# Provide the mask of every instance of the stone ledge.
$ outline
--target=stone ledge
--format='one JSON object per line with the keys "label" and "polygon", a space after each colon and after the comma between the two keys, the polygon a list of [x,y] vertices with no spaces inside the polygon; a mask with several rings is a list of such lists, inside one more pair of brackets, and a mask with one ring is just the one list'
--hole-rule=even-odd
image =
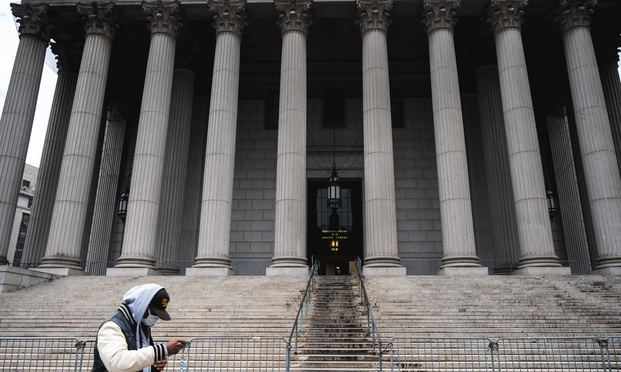
{"label": "stone ledge", "polygon": [[59,277],[55,275],[22,268],[5,265],[1,265],[0,268],[0,293],[5,292],[12,292],[24,288],[53,280]]}
{"label": "stone ledge", "polygon": [[406,267],[402,266],[383,267],[363,266],[362,271],[363,276],[406,276],[406,271],[407,271]]}
{"label": "stone ledge", "polygon": [[621,267],[609,267],[607,268],[597,269],[590,272],[589,274],[592,275],[621,275]]}
{"label": "stone ledge", "polygon": [[106,272],[106,276],[160,276],[161,274],[160,272],[154,269],[150,268],[108,268]]}
{"label": "stone ledge", "polygon": [[570,267],[538,267],[534,266],[532,267],[527,267],[520,269],[516,270],[511,274],[514,275],[541,276],[560,275],[568,275],[568,276],[572,275]]}
{"label": "stone ledge", "polygon": [[67,268],[35,268],[30,270],[36,271],[42,273],[46,273],[59,276],[78,276],[87,275],[84,271],[75,269]]}
{"label": "stone ledge", "polygon": [[266,276],[308,276],[310,273],[310,268],[307,266],[303,266],[299,267],[270,267],[266,268]]}
{"label": "stone ledge", "polygon": [[223,267],[211,268],[191,267],[186,269],[185,276],[234,276],[235,274],[232,268]]}
{"label": "stone ledge", "polygon": [[438,275],[443,276],[475,276],[488,275],[489,271],[487,267],[445,267],[447,268],[442,268],[438,271]]}

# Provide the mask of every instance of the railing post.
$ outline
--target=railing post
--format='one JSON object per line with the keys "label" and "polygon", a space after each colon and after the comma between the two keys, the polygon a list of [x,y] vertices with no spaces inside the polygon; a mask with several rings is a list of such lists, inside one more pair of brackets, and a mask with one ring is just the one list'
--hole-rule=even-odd
{"label": "railing post", "polygon": [[[287,341],[286,346],[286,372],[289,372],[290,370],[291,349],[291,342],[289,341]],[[297,351],[297,331],[296,333],[296,353]]]}
{"label": "railing post", "polygon": [[85,346],[86,342],[77,340],[76,345],[75,343],[76,351],[75,368],[76,372],[82,370],[83,357],[84,353]]}
{"label": "railing post", "polygon": [[[491,354],[492,368],[492,372],[500,371],[500,363],[498,351],[499,351],[499,345],[497,341],[495,341],[489,343],[488,347],[490,350]],[[496,367],[495,362],[496,360],[498,363],[498,367]]]}
{"label": "railing post", "polygon": [[604,340],[598,339],[596,339],[600,347],[601,354],[603,366],[604,366],[604,370],[607,371],[612,372],[612,370],[609,351],[608,346],[608,339]]}

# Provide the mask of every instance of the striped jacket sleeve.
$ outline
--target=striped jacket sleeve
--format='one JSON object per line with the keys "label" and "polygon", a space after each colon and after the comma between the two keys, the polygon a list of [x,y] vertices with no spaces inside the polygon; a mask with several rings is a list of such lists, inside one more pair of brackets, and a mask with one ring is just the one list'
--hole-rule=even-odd
{"label": "striped jacket sleeve", "polygon": [[113,322],[107,322],[99,329],[97,342],[101,359],[108,370],[118,372],[133,372],[141,370],[146,367],[153,365],[157,361],[166,358],[165,346],[162,344],[142,348],[138,350],[129,350],[124,336],[119,326]]}

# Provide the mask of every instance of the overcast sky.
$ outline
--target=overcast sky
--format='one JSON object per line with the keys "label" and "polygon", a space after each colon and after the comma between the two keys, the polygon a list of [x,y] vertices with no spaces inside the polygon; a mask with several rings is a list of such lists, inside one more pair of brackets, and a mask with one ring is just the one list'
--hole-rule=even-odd
{"label": "overcast sky", "polygon": [[[56,82],[56,74],[49,65],[53,65],[53,57],[48,50],[48,54],[47,63],[44,67],[43,72],[42,83],[40,88],[38,101],[26,162],[28,164],[39,167],[41,155],[45,137],[45,133]],[[0,59],[0,110],[4,107],[4,103],[19,39],[18,34],[10,8],[10,0],[0,0],[0,49],[3,55]],[[621,77],[621,68],[619,68],[619,73]]]}

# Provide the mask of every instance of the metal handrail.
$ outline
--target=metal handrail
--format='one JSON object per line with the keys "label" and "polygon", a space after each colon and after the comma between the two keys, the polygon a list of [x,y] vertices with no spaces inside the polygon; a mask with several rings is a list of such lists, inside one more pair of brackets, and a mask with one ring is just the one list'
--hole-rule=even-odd
{"label": "metal handrail", "polygon": [[289,339],[289,348],[291,345],[292,340],[295,336],[294,343],[294,352],[297,352],[298,326],[298,322],[300,325],[300,332],[303,332],[304,322],[304,315],[307,315],[309,302],[310,302],[310,294],[315,284],[316,278],[318,274],[318,260],[315,260],[313,264],[308,282],[301,301],[299,307],[294,324],[291,331]]}
{"label": "metal handrail", "polygon": [[[377,336],[377,353],[379,357],[379,370],[382,371],[382,343],[380,333],[374,318],[371,306],[368,297],[362,276],[361,272],[361,259],[358,257],[356,261],[355,270],[355,275],[360,288],[361,302],[365,308],[365,315],[367,315],[367,332],[371,334],[373,339],[373,352],[376,353],[375,342]],[[370,330],[372,325],[372,331]]]}

